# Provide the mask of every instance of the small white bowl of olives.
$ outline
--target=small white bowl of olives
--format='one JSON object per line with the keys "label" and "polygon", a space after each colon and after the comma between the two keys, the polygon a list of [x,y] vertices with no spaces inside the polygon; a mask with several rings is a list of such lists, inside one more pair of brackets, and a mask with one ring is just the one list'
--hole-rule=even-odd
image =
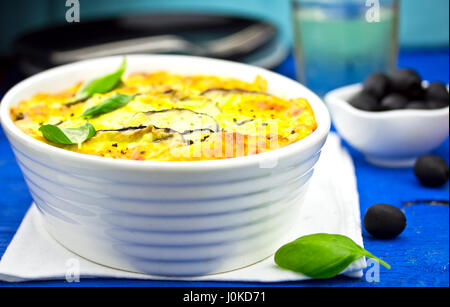
{"label": "small white bowl of olives", "polygon": [[363,84],[357,84],[337,89],[329,93],[325,97],[337,131],[348,143],[363,153],[368,161],[376,165],[388,167],[412,167],[419,156],[426,154],[441,145],[449,136],[449,96],[448,87],[442,83],[436,82],[424,82],[418,73],[410,69],[398,69],[389,76],[382,73],[375,73],[368,77]]}

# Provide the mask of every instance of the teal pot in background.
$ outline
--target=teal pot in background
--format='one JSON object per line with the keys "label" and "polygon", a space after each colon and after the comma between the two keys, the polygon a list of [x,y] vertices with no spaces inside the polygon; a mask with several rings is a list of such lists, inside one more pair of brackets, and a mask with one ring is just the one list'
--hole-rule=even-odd
{"label": "teal pot in background", "polygon": [[449,0],[401,0],[400,35],[401,43],[403,47],[420,48],[448,48],[449,44]]}
{"label": "teal pot in background", "polygon": [[[290,45],[292,34],[290,20],[290,9],[289,0],[162,0],[79,0],[81,9],[81,19],[87,19],[107,17],[132,13],[133,14],[156,11],[196,11],[230,13],[246,16],[259,17],[270,21],[279,26],[281,30],[283,40]],[[449,41],[449,0],[403,0],[401,7],[401,43],[403,47],[422,48],[448,47]],[[65,22],[65,15],[66,11],[65,0],[16,0],[12,1],[0,1],[0,55],[9,55],[11,44],[16,36],[33,29],[55,23]]]}

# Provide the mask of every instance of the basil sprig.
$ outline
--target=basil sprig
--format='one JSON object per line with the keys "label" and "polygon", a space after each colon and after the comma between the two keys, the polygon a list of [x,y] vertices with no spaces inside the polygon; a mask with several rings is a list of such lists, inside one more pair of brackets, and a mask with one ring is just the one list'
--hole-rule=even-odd
{"label": "basil sprig", "polygon": [[91,80],[85,83],[79,90],[76,94],[74,98],[65,105],[69,106],[77,103],[91,97],[95,94],[101,94],[110,91],[115,88],[120,81],[126,69],[126,58],[124,58],[121,64],[117,70],[112,73],[96,79]]}
{"label": "basil sprig", "polygon": [[84,111],[81,117],[86,118],[96,117],[113,111],[126,105],[134,99],[136,95],[132,95],[130,96],[122,94],[118,94],[101,103]]}
{"label": "basil sprig", "polygon": [[81,144],[96,134],[96,130],[91,123],[87,122],[85,124],[75,128],[60,128],[54,125],[47,124],[40,127],[39,129],[42,133],[44,137],[48,140],[52,142],[61,144],[70,145],[78,144],[78,147],[81,147]]}
{"label": "basil sprig", "polygon": [[358,245],[348,237],[340,235],[324,234],[313,234],[298,239],[281,247],[275,254],[275,262],[282,268],[297,272],[316,279],[326,279],[334,277],[342,272],[352,263],[362,257],[366,257],[377,260],[381,264],[390,270],[389,264],[376,257]]}

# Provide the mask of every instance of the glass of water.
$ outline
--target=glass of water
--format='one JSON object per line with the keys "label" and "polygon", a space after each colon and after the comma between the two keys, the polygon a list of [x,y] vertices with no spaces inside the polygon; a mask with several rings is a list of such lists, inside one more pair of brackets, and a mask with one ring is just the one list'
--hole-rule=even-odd
{"label": "glass of water", "polygon": [[339,87],[363,81],[367,76],[376,71],[390,72],[396,67],[398,51],[398,0],[291,0],[292,6],[298,80],[322,97],[329,91]]}

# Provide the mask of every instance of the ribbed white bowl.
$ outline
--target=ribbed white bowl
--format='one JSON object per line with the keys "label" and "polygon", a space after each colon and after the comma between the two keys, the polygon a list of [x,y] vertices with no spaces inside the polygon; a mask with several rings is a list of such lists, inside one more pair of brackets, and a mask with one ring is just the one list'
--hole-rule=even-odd
{"label": "ribbed white bowl", "polygon": [[3,99],[0,111],[1,121],[34,200],[43,216],[48,230],[53,237],[73,252],[96,262],[116,268],[143,273],[176,276],[190,276],[216,273],[240,268],[257,262],[273,254],[282,244],[297,219],[302,199],[330,127],[328,111],[318,97],[296,82],[263,69],[225,61],[193,57],[133,55],[128,57],[128,72],[164,70],[182,74],[208,74],[233,77],[251,82],[258,74],[267,79],[270,85],[270,92],[287,98],[306,97],[313,107],[319,126],[313,134],[301,141],[281,149],[258,155],[224,160],[191,162],[159,162],[116,160],[74,153],[50,146],[28,137],[15,126],[9,116],[10,106],[38,92],[48,91],[53,92],[66,88],[76,82],[101,75],[117,66],[121,59],[117,57],[92,60],[59,67],[34,76],[15,86]]}

